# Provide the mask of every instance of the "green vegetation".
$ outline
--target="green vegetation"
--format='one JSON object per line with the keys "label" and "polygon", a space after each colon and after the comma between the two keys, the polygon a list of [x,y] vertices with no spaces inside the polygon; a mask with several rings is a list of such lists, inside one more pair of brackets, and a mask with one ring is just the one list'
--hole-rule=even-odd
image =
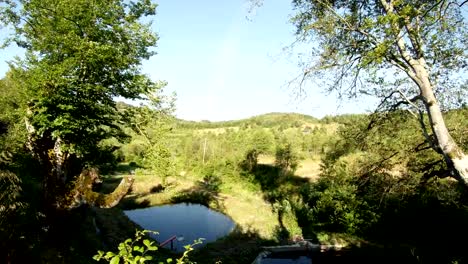
{"label": "green vegetation", "polygon": [[[445,243],[458,236],[463,237],[468,230],[459,228],[462,222],[467,221],[466,200],[466,188],[451,178],[444,177],[445,165],[438,155],[432,151],[418,131],[418,125],[416,120],[406,118],[404,113],[395,113],[380,121],[380,125],[369,129],[368,125],[372,118],[343,127],[339,132],[340,138],[335,148],[324,157],[321,176],[316,183],[306,186],[302,190],[304,203],[300,209],[311,224],[308,228],[310,232],[322,232],[343,233],[385,245],[391,244],[406,245],[424,263],[447,263],[451,261],[460,261],[465,258],[464,250],[457,245]],[[452,134],[459,137],[466,132],[467,120],[458,118],[468,113],[468,109],[461,109],[447,113],[448,124],[457,128],[452,130]],[[466,150],[468,146],[464,141],[462,147]]]}
{"label": "green vegetation", "polygon": [[298,42],[315,43],[310,47],[312,61],[301,62],[304,68],[298,79],[300,87],[310,79],[317,81],[329,91],[336,91],[342,96],[354,97],[361,96],[372,96],[382,100],[377,110],[386,113],[401,109],[410,112],[419,122],[421,131],[430,147],[444,158],[449,174],[468,186],[468,157],[459,142],[455,141],[444,118],[444,110],[453,109],[466,106],[468,95],[465,78],[457,78],[467,74],[466,62],[468,46],[466,39],[468,32],[464,13],[465,1],[433,1],[379,0],[362,3],[361,1],[296,0],[292,2],[297,12],[291,21],[297,26],[297,38]]}
{"label": "green vegetation", "polygon": [[[133,264],[144,263],[148,261],[156,260],[151,255],[151,253],[158,250],[158,248],[155,244],[155,242],[144,238],[147,233],[152,233],[157,234],[157,232],[146,230],[141,231],[136,231],[135,238],[133,239],[127,239],[118,245],[119,252],[115,253],[111,251],[107,252],[99,251],[98,254],[93,257],[96,261],[105,260],[112,264],[124,263],[125,264]],[[186,249],[182,256],[174,262],[178,264],[191,263],[187,260],[189,252],[193,250],[193,246],[197,245],[202,243],[202,240],[197,240],[192,244],[185,247]],[[164,261],[158,261],[158,263],[173,263],[173,259],[169,258]]]}
{"label": "green vegetation", "polygon": [[[0,2],[0,22],[13,30],[6,44],[13,42],[27,51],[25,57],[16,59],[0,85],[0,263],[95,263],[93,259],[113,263],[121,261],[128,263],[173,259],[180,263],[192,261],[200,263],[250,263],[265,245],[279,245],[304,236],[322,244],[337,244],[348,249],[341,256],[371,255],[398,256],[415,263],[466,263],[468,259],[463,238],[468,236],[467,164],[468,138],[468,111],[465,94],[467,86],[451,76],[466,74],[466,29],[460,9],[467,2],[425,1],[322,1],[302,0],[292,1],[298,14],[293,18],[300,40],[319,39],[318,64],[306,70],[301,82],[312,76],[338,69],[337,78],[321,78],[331,82],[330,90],[340,90],[349,95],[372,94],[384,99],[374,114],[327,116],[321,120],[301,114],[271,113],[242,120],[218,122],[189,122],[173,117],[174,97],[162,94],[166,82],[153,82],[140,71],[141,62],[153,55],[157,37],[143,21],[155,14],[156,5],[148,1],[20,0]],[[179,202],[199,203],[228,215],[236,224],[235,230],[227,236],[192,252],[191,245],[183,255],[156,248],[156,242],[124,215],[122,210]],[[141,106],[114,102],[117,96],[129,99],[141,99]],[[450,91],[456,91],[460,98],[452,98]]]}
{"label": "green vegetation", "polygon": [[[463,259],[464,254],[462,248],[433,241],[449,241],[455,232],[467,232],[459,229],[468,214],[465,208],[465,187],[441,174],[446,168],[444,162],[428,147],[419,131],[418,122],[404,112],[385,115],[355,115],[327,118],[308,125],[315,127],[310,130],[304,128],[304,124],[282,130],[281,122],[271,128],[242,126],[235,129],[217,126],[216,131],[203,128],[189,128],[173,124],[174,129],[165,141],[170,142],[180,173],[169,178],[163,192],[151,192],[151,188],[157,187],[163,181],[160,176],[155,181],[152,175],[140,175],[136,182],[134,192],[123,201],[123,207],[146,206],[176,202],[197,202],[221,211],[233,218],[241,230],[252,232],[255,245],[277,243],[294,236],[313,238],[324,243],[336,243],[346,246],[357,246],[373,248],[391,247],[400,254],[432,263]],[[230,237],[241,237],[243,232],[234,234],[194,254],[194,258],[209,261],[220,259],[228,263],[235,263],[223,244],[245,243]],[[449,111],[446,118],[455,138],[463,138],[467,126],[466,119],[467,109]],[[264,149],[260,134],[275,148]],[[226,257],[214,256],[209,250],[221,250]],[[122,154],[127,162],[132,162],[133,155]],[[313,174],[298,174],[302,171],[310,170]],[[258,248],[247,255],[253,257]],[[467,148],[466,142],[461,140],[463,148]],[[330,120],[337,120],[342,124],[334,123]],[[298,164],[298,169],[294,170],[294,163]],[[146,169],[140,168],[142,174]],[[315,168],[320,164],[322,169]]]}
{"label": "green vegetation", "polygon": [[148,16],[154,15],[156,6],[149,1],[141,1],[126,3],[119,1],[88,3],[84,1],[46,1],[27,0],[23,1],[7,1],[1,10],[2,21],[12,28],[12,33],[7,42],[14,42],[27,51],[24,59],[18,59],[11,64],[10,71],[3,83],[14,97],[3,107],[18,108],[14,112],[19,120],[26,120],[21,133],[23,143],[40,165],[39,176],[42,183],[44,210],[64,210],[76,207],[84,203],[110,207],[118,202],[127,192],[131,184],[131,179],[124,179],[112,197],[104,198],[83,187],[88,176],[76,177],[82,169],[99,163],[101,142],[105,139],[112,137],[120,138],[124,136],[118,122],[122,116],[117,110],[113,97],[119,96],[134,99],[159,91],[159,86],[140,72],[141,61],[155,54],[151,49],[156,43],[157,38],[150,30],[148,24],[143,24],[140,20]]}

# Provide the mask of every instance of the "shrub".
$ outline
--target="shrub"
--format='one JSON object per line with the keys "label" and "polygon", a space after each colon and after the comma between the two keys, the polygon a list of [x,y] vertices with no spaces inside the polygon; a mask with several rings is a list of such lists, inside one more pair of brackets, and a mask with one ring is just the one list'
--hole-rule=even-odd
{"label": "shrub", "polygon": [[[119,244],[117,253],[111,251],[107,252],[100,251],[92,258],[97,261],[104,260],[112,264],[116,264],[120,263],[129,264],[145,263],[146,261],[153,260],[153,256],[149,254],[158,250],[158,248],[155,244],[155,242],[148,239],[144,239],[145,235],[149,233],[157,234],[158,233],[153,231],[147,230],[140,231],[136,231],[135,238],[133,239],[127,239],[123,242]],[[175,263],[180,264],[184,264],[193,263],[188,260],[188,253],[192,251],[194,246],[202,243],[202,239],[198,239],[192,244],[185,246],[185,251],[181,257],[177,259]],[[171,263],[174,261],[170,258],[166,259],[166,263]]]}
{"label": "shrub", "polygon": [[297,168],[299,162],[299,158],[298,154],[294,151],[292,145],[288,143],[286,145],[280,146],[276,149],[275,160],[275,165],[279,168],[284,172],[290,171],[294,172]]}

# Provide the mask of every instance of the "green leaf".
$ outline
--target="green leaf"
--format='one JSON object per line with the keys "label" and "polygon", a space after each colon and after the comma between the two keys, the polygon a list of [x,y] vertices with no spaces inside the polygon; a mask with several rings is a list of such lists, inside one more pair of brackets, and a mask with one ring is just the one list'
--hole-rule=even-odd
{"label": "green leaf", "polygon": [[94,260],[99,261],[102,257],[102,255],[94,255],[93,258]]}
{"label": "green leaf", "polygon": [[158,249],[158,247],[156,246],[152,246],[148,247],[148,250],[151,251],[157,251]]}
{"label": "green leaf", "polygon": [[120,258],[119,256],[116,256],[112,258],[110,262],[110,264],[119,264]]}
{"label": "green leaf", "polygon": [[142,247],[138,246],[134,246],[133,249],[135,251],[139,252],[143,252],[144,249]]}
{"label": "green leaf", "polygon": [[145,239],[143,242],[144,245],[148,248],[150,248],[154,242],[149,241],[151,240]]}

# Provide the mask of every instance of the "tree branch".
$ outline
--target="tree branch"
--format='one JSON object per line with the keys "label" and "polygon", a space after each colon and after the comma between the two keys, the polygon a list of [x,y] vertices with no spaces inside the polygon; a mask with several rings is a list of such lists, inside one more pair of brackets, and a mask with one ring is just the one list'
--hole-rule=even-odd
{"label": "tree branch", "polygon": [[429,136],[428,130],[424,121],[424,114],[422,110],[414,103],[419,100],[424,100],[422,96],[421,95],[415,96],[415,97],[411,99],[407,98],[405,94],[399,90],[396,91],[403,97],[403,98],[406,102],[415,108],[418,112],[418,116],[416,116],[420,124],[420,126],[422,130],[423,136],[424,136],[426,140],[436,152],[441,153],[442,153],[442,151],[434,141],[430,135]]}
{"label": "tree branch", "polygon": [[[401,31],[396,23],[393,23],[390,25],[395,35],[396,40],[396,44],[401,56],[409,67],[411,68],[412,72],[410,71],[406,71],[407,75],[413,74],[413,75],[412,79],[416,78],[417,79],[414,73],[416,72],[416,71],[413,66],[418,62],[413,58],[411,56],[408,52],[406,46],[406,44],[403,38]],[[384,9],[387,14],[391,14],[394,13],[394,7],[391,1],[390,3],[389,3],[384,0],[380,0],[381,4],[383,5]]]}
{"label": "tree branch", "polygon": [[131,177],[124,177],[112,193],[106,194],[99,193],[92,190],[94,184],[99,181],[99,177],[98,170],[94,168],[90,169],[85,169],[78,177],[72,189],[69,193],[68,197],[65,197],[63,204],[59,204],[59,208],[70,209],[76,208],[84,204],[89,204],[89,205],[101,208],[110,208],[116,206],[120,201],[130,190],[135,179]]}

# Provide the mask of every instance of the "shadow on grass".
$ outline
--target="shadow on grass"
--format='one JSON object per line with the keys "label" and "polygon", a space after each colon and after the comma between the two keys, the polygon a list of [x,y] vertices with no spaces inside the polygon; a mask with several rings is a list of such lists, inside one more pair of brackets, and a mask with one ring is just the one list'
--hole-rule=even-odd
{"label": "shadow on grass", "polygon": [[[285,171],[280,168],[273,165],[263,164],[257,164],[249,170],[244,172],[245,175],[250,175],[252,181],[260,185],[263,195],[264,200],[272,205],[277,215],[279,225],[275,231],[275,237],[277,237],[279,241],[286,241],[291,238],[291,234],[284,223],[284,218],[286,214],[285,207],[285,201],[289,209],[295,216],[301,229],[307,228],[307,221],[305,221],[302,213],[294,205],[290,200],[293,197],[301,197],[301,187],[310,183],[308,179],[294,175],[293,171]],[[312,232],[303,232],[303,234],[310,239],[316,240],[316,234]]]}
{"label": "shadow on grass", "polygon": [[224,211],[225,208],[223,202],[223,198],[219,196],[219,189],[220,181],[218,178],[214,179],[211,177],[205,177],[203,181],[198,181],[195,186],[182,191],[171,199],[171,203],[194,203],[204,205],[210,207],[219,211]]}
{"label": "shadow on grass", "polygon": [[265,195],[268,202],[272,202],[270,198],[274,199],[277,198],[286,198],[284,197],[278,197],[278,195],[274,196],[274,193],[281,189],[288,188],[289,192],[293,191],[294,193],[289,194],[299,193],[299,187],[310,182],[308,179],[296,176],[290,171],[283,171],[282,169],[272,165],[264,164],[258,164],[246,173],[253,175],[253,181],[261,186],[262,191]]}
{"label": "shadow on grass", "polygon": [[138,168],[141,168],[141,166],[139,166],[135,163],[133,162],[129,162],[131,163],[121,163],[117,164],[114,170],[115,173],[122,174],[132,174],[133,171]]}
{"label": "shadow on grass", "polygon": [[190,256],[190,260],[199,263],[215,263],[220,260],[222,264],[241,263],[251,263],[262,250],[262,246],[270,246],[275,245],[275,241],[265,239],[259,236],[258,231],[250,228],[244,229],[237,227],[228,235],[214,242],[206,244],[205,246],[193,252]]}
{"label": "shadow on grass", "polygon": [[119,204],[119,207],[123,210],[129,210],[142,208],[146,208],[151,206],[151,201],[148,199],[139,200],[140,197],[144,197],[146,195],[140,195],[123,198]]}

